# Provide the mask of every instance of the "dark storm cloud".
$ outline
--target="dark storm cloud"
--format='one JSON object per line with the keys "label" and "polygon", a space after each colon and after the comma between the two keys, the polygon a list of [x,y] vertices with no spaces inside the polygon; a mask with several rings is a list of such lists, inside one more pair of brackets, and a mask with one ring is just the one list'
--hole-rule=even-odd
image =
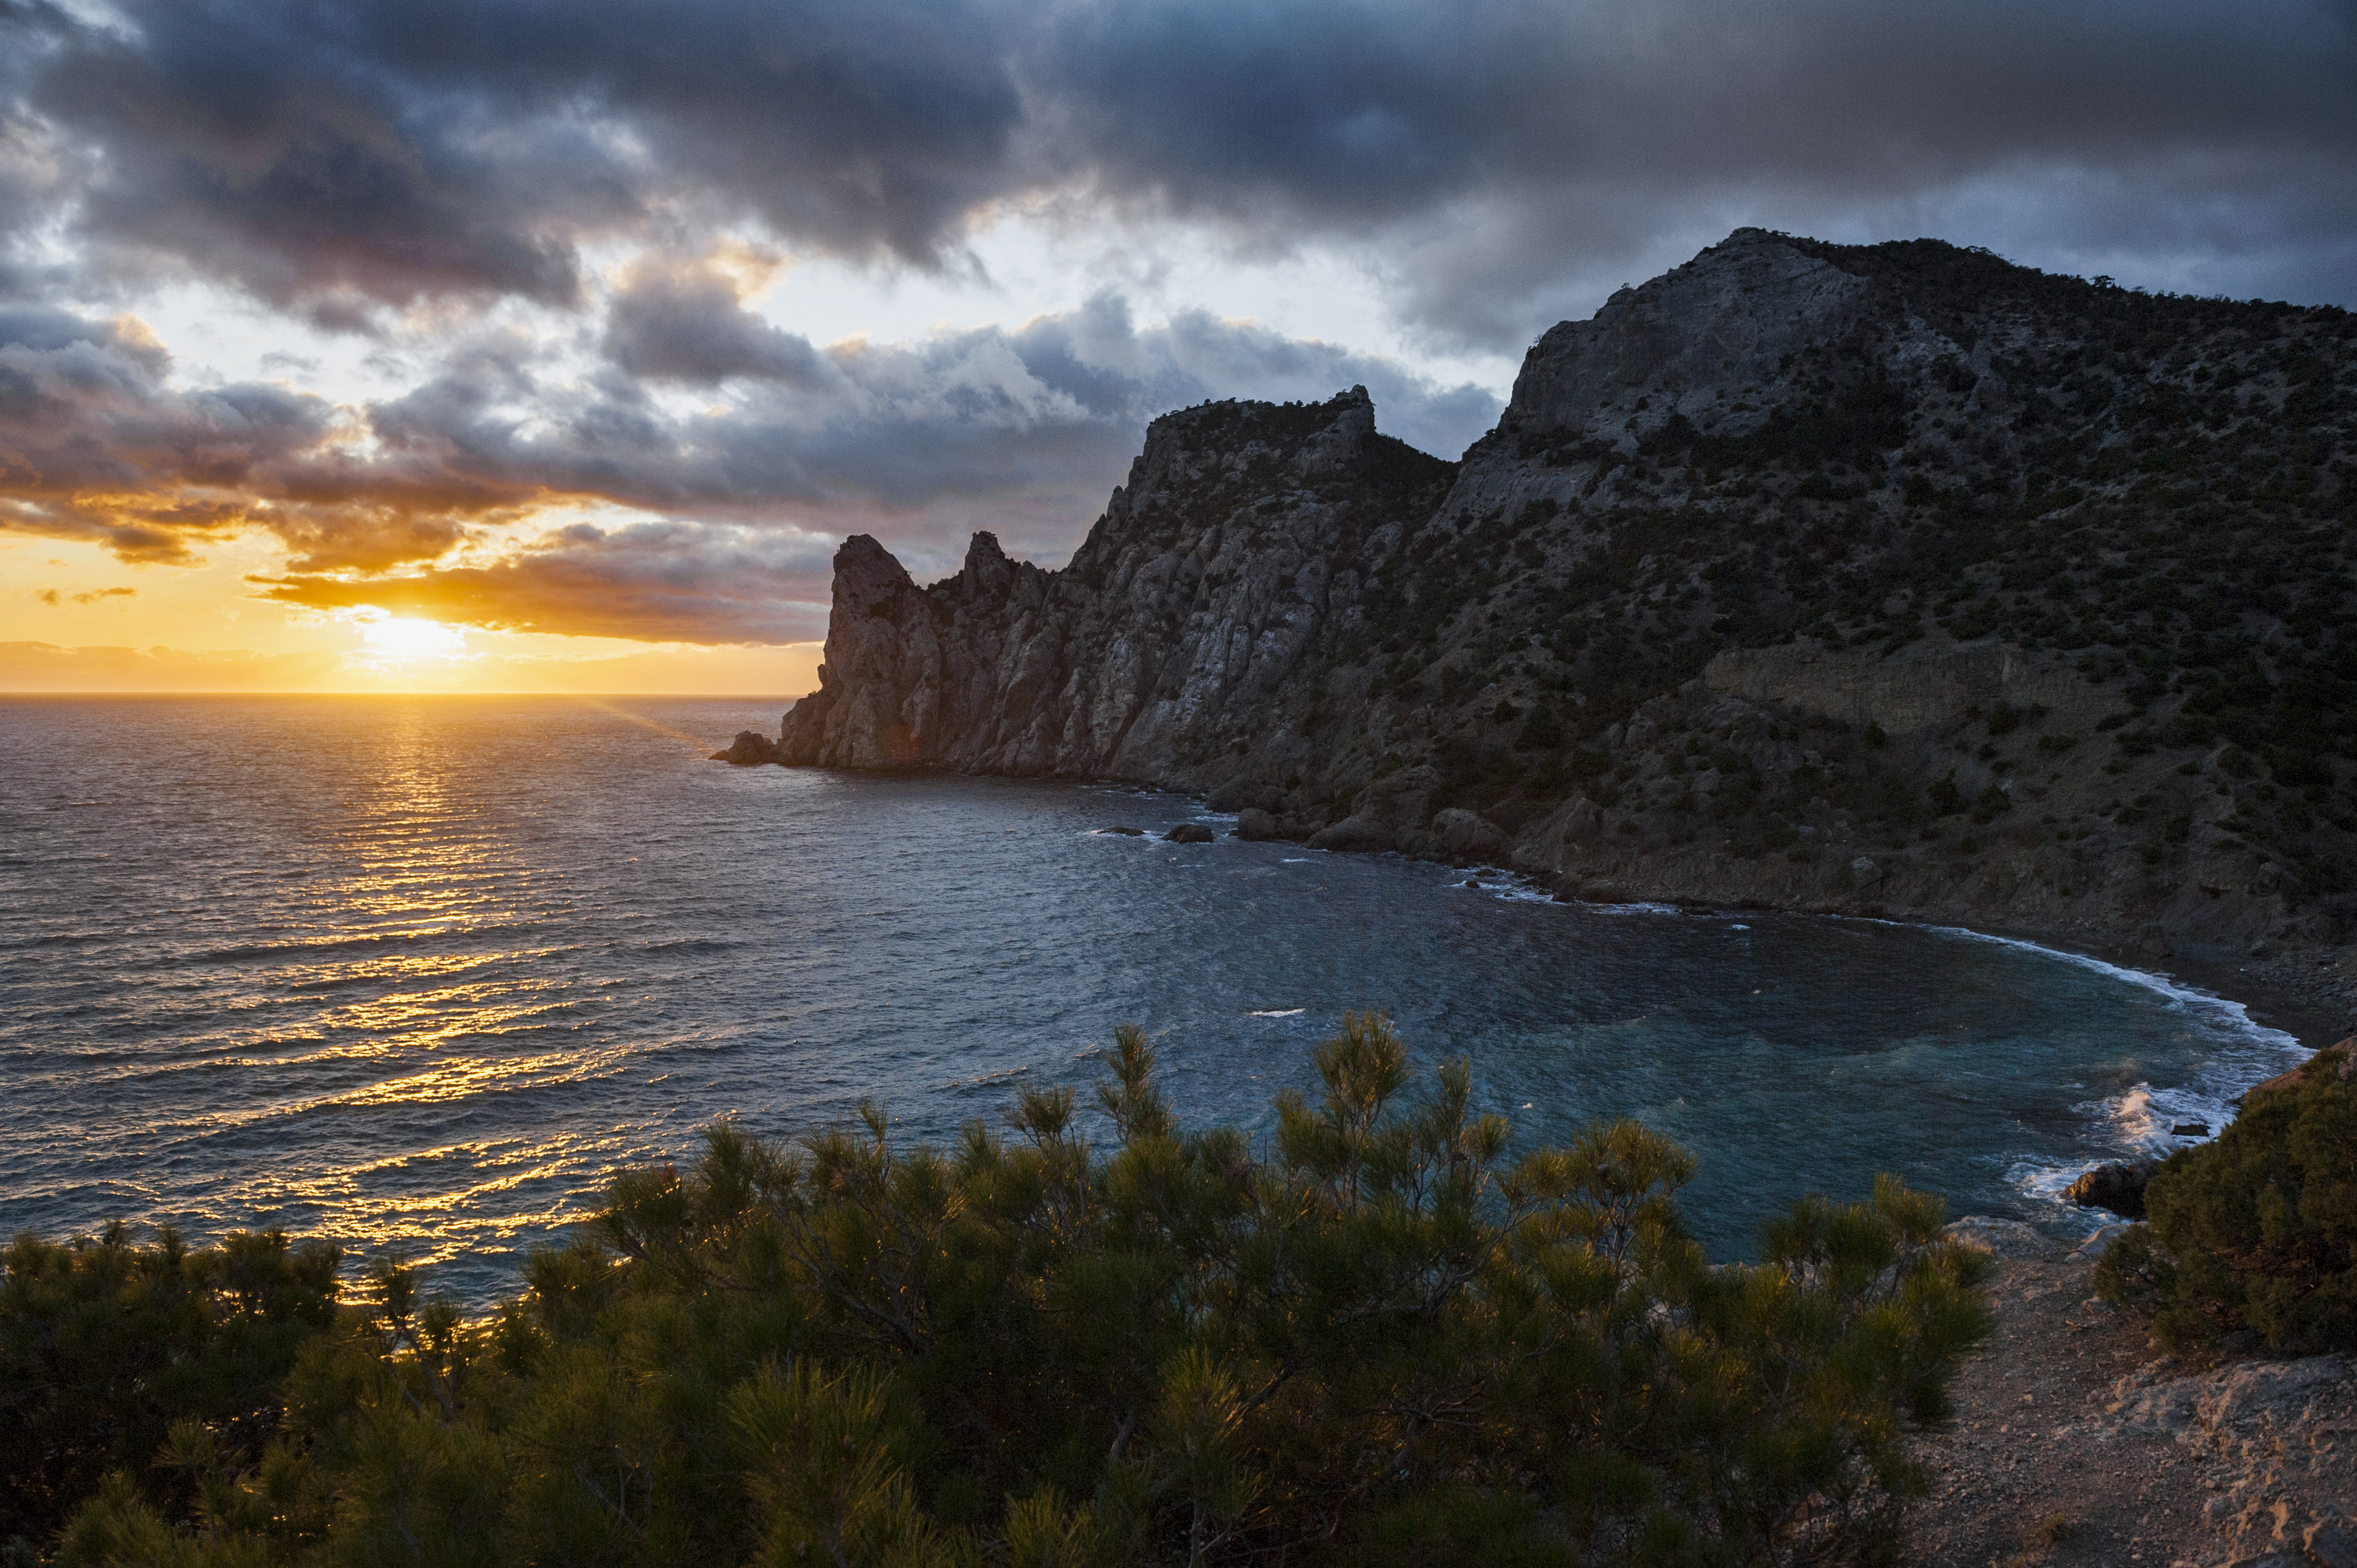
{"label": "dark storm cloud", "polygon": [[800,243],[839,254],[932,261],[971,208],[1023,183],[1008,161],[1023,108],[992,18],[979,8],[842,0],[782,6],[754,0],[689,5],[615,0],[587,7],[548,0],[357,0],[342,5],[257,5],[246,0],[128,0],[117,27],[90,23],[52,7],[0,0],[10,37],[41,58],[16,108],[44,116],[59,155],[103,155],[69,196],[81,233],[122,266],[154,257],[231,282],[334,325],[361,325],[368,306],[450,295],[571,301],[579,286],[578,243],[696,210],[707,217],[750,214]]}
{"label": "dark storm cloud", "polygon": [[1509,347],[1619,269],[1677,259],[1739,220],[1863,238],[1945,223],[2033,263],[2104,249],[2220,288],[2256,275],[2344,296],[2357,208],[2357,40],[2347,0],[1680,0],[1435,6],[1423,0],[1126,0],[1045,7],[990,0],[555,4],[557,0],[346,0],[338,5],[126,0],[117,27],[0,0],[17,66],[1,71],[0,189],[62,213],[116,266],[163,259],[352,324],[370,306],[448,295],[576,299],[580,242],[752,217],[796,249],[937,264],[992,203],[1059,189],[1215,222],[1247,248],[1358,240],[1377,246],[1407,315],[1444,334]]}
{"label": "dark storm cloud", "polygon": [[806,338],[781,331],[744,308],[735,284],[714,269],[692,264],[640,264],[616,294],[609,306],[602,351],[617,365],[636,377],[709,385],[736,377],[816,385],[828,380],[828,366]]}

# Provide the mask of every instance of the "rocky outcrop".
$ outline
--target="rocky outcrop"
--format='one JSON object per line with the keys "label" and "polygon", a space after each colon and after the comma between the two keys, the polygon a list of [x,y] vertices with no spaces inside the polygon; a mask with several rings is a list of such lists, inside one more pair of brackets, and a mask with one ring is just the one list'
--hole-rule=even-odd
{"label": "rocky outcrop", "polygon": [[786,715],[778,751],[789,763],[1124,779],[1207,793],[1214,810],[1257,812],[1249,832],[1508,865],[1570,891],[1946,918],[2126,943],[2145,959],[2305,954],[2350,944],[2357,885],[2357,557],[2347,546],[2357,327],[2344,312],[2140,296],[1929,242],[1854,249],[1747,229],[1533,347],[1499,426],[1451,466],[1383,436],[1363,388],[1318,404],[1211,403],[1165,416],[1070,564],[1055,572],[1011,560],[983,532],[955,576],[921,587],[870,537],[843,545],[821,686]]}
{"label": "rocky outcrop", "polygon": [[739,731],[729,748],[710,754],[710,760],[723,761],[740,766],[748,766],[777,763],[781,760],[778,743],[767,736],[752,731]]}
{"label": "rocky outcrop", "polygon": [[1067,568],[1053,574],[1007,560],[991,533],[976,533],[962,571],[921,590],[872,537],[856,535],[840,549],[821,689],[786,715],[780,747],[789,763],[859,768],[923,767],[1023,775],[1108,776],[1206,788],[1229,777],[1236,755],[1253,753],[1277,777],[1324,761],[1311,736],[1323,666],[1336,644],[1366,636],[1370,577],[1440,499],[1454,468],[1377,433],[1367,392],[1357,387],[1321,405],[1211,404],[1157,420],[1132,472]]}
{"label": "rocky outcrop", "polygon": [[2082,1207],[2101,1208],[2133,1220],[2146,1218],[2146,1190],[2158,1165],[2158,1161],[2141,1160],[2098,1165],[2075,1180],[2065,1192],[2065,1198]]}
{"label": "rocky outcrop", "polygon": [[2097,1433],[2164,1435],[2195,1453],[2206,1468],[2204,1520],[2226,1545],[2214,1560],[2233,1564],[2276,1558],[2291,1568],[2357,1568],[2357,1538],[2349,1511],[2357,1510],[2357,1456],[2347,1438],[2357,1427],[2357,1370],[2346,1357],[2324,1356],[2294,1360],[2238,1362],[2208,1372],[2172,1376],[2166,1363],[2155,1363],[2117,1382]]}

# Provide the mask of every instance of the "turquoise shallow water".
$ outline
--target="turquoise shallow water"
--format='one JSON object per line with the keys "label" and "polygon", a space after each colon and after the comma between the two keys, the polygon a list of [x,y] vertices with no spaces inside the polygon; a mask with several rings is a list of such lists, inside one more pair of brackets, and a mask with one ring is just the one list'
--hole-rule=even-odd
{"label": "turquoise shallow water", "polygon": [[1277,1089],[1310,1085],[1309,1049],[1350,1007],[1387,1008],[1423,1060],[1469,1056],[1482,1097],[1529,1138],[1561,1137],[1592,1116],[1634,1115],[1684,1141],[1701,1160],[1687,1207],[1717,1255],[1742,1255],[1760,1219],[1806,1189],[1857,1196],[1881,1168],[1949,1195],[1952,1208],[2082,1225],[2051,1194],[2087,1163],[2152,1141],[2297,1058],[2297,1047],[2222,1001],[2104,965],[1961,933],[1802,918],[1590,910],[1440,867],[1225,839],[1192,847],[1103,831],[1211,818],[1185,798],[1079,785],[731,768],[702,759],[737,729],[775,716],[746,700],[361,698],[0,699],[0,1230],[81,1231],[116,1216],[209,1230],[266,1222],[434,1261],[441,1287],[478,1304],[512,1289],[516,1256],[580,1217],[616,1163],[674,1156],[716,1116],[779,1134],[816,1128],[874,1094],[911,1139],[947,1138],[965,1118],[998,1115],[1020,1083],[1088,1083],[1116,1022],[1153,1031],[1182,1115],[1262,1124]]}

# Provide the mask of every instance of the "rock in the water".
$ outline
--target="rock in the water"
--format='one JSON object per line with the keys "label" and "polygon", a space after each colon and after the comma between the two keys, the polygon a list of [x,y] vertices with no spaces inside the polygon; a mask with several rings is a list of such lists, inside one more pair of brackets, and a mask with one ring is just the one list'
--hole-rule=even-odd
{"label": "rock in the water", "polygon": [[1459,861],[1494,858],[1503,847],[1503,837],[1496,826],[1471,811],[1453,808],[1437,812],[1432,822],[1431,833],[1442,851]]}
{"label": "rock in the water", "polygon": [[2142,1219],[2146,1214],[2145,1189],[2158,1164],[2154,1160],[2136,1161],[2102,1165],[2082,1176],[2067,1188],[2064,1197],[2082,1207],[2102,1208],[2132,1219]]}
{"label": "rock in the water", "polygon": [[1168,832],[1166,838],[1170,842],[1184,843],[1199,843],[1213,842],[1216,835],[1209,826],[1196,822],[1180,823]]}
{"label": "rock in the water", "polygon": [[1308,843],[1309,848],[1351,853],[1382,853],[1395,848],[1396,836],[1394,830],[1379,819],[1367,814],[1355,814],[1323,829],[1309,837]]}
{"label": "rock in the water", "polygon": [[778,763],[781,760],[777,742],[758,732],[748,730],[738,733],[729,748],[711,754],[709,759],[723,761],[740,766]]}
{"label": "rock in the water", "polygon": [[1145,830],[1131,826],[1109,826],[1097,831],[1106,833],[1124,836],[1143,836]]}
{"label": "rock in the water", "polygon": [[1239,811],[1235,836],[1249,842],[1264,842],[1280,839],[1284,836],[1279,820],[1268,811],[1258,807],[1246,806]]}

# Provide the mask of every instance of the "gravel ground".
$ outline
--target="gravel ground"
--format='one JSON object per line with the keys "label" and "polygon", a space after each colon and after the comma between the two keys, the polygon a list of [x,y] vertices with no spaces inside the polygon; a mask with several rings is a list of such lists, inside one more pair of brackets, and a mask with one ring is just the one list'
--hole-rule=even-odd
{"label": "gravel ground", "polygon": [[2333,1523],[2336,1513],[2357,1513],[2357,1381],[2346,1361],[2242,1362],[2204,1369],[2159,1357],[2136,1316],[2094,1298],[2092,1260],[2007,1222],[1964,1221],[1998,1253],[1996,1336],[1963,1369],[1955,1391],[1960,1414],[1953,1427],[1921,1439],[1921,1455],[1934,1468],[1933,1494],[1910,1508],[1910,1562],[1941,1568],[2010,1565],[2147,1564],[2154,1568],[2266,1563],[2271,1568],[2357,1568],[2357,1527]]}

